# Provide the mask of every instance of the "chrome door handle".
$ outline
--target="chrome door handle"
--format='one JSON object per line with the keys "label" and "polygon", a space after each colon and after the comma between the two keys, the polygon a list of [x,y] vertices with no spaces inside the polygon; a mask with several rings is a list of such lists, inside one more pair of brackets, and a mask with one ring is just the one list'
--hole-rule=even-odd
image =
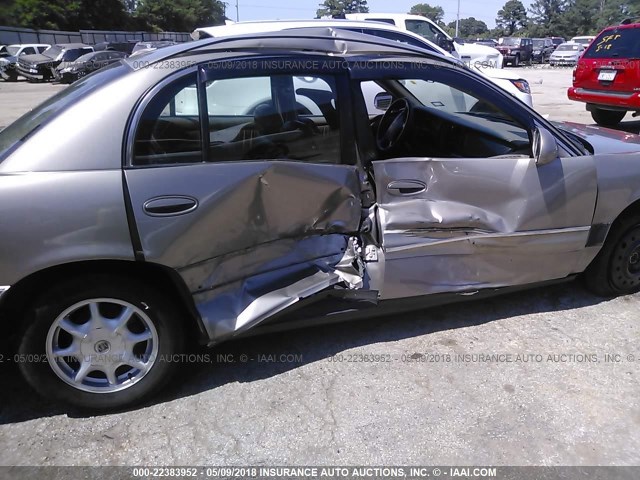
{"label": "chrome door handle", "polygon": [[185,214],[194,211],[198,206],[198,200],[189,196],[163,196],[150,199],[144,203],[143,208],[144,211],[147,215],[159,217],[172,216]]}
{"label": "chrome door handle", "polygon": [[387,189],[388,192],[393,195],[408,196],[415,195],[424,192],[426,189],[426,183],[416,180],[396,180],[398,181],[393,181],[388,184]]}

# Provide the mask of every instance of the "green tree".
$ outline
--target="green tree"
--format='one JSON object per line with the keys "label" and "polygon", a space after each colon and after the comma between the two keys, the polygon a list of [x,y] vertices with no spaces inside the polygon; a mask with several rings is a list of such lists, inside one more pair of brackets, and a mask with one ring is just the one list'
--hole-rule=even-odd
{"label": "green tree", "polygon": [[[485,22],[478,20],[473,17],[467,18],[461,18],[459,21],[459,31],[458,35],[463,38],[470,37],[479,37],[486,34],[489,30]],[[456,22],[454,21],[447,25],[449,29],[453,29],[454,33],[455,31]]]}
{"label": "green tree", "polygon": [[14,0],[0,0],[0,25],[12,25],[14,22],[13,18]]}
{"label": "green tree", "polygon": [[316,13],[317,18],[326,17],[338,17],[346,14],[355,13],[368,13],[369,9],[367,4],[367,0],[325,0],[320,6]]}
{"label": "green tree", "polygon": [[505,4],[498,12],[496,20],[496,25],[502,29],[504,33],[510,36],[520,27],[526,27],[527,23],[527,12],[522,2],[518,0],[508,0]]}
{"label": "green tree", "polygon": [[535,31],[538,36],[555,36],[564,29],[565,25],[564,18],[569,5],[566,0],[537,0],[532,3],[529,11],[531,20],[536,26]]}
{"label": "green tree", "polygon": [[52,29],[76,31],[82,29],[127,29],[129,25],[129,16],[125,10],[122,0],[16,0],[12,2],[10,25],[39,29]]}
{"label": "green tree", "polygon": [[415,5],[410,9],[409,14],[419,15],[428,18],[437,23],[442,25],[444,16],[444,11],[442,7],[438,6],[432,6],[426,3],[421,3]]}
{"label": "green tree", "polygon": [[190,31],[198,27],[220,24],[224,23],[224,4],[218,0],[138,0],[135,15],[137,20],[145,23],[155,31]]}

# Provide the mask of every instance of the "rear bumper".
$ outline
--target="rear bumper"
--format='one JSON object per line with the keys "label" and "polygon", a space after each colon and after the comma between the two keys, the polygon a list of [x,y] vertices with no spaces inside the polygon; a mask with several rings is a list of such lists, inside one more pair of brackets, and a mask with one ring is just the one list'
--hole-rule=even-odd
{"label": "rear bumper", "polygon": [[575,66],[579,60],[575,59],[557,58],[549,58],[549,63],[556,65]]}
{"label": "rear bumper", "polygon": [[570,100],[603,106],[614,107],[611,109],[626,110],[640,110],[640,92],[616,92],[586,89],[578,87],[569,87],[567,94]]}

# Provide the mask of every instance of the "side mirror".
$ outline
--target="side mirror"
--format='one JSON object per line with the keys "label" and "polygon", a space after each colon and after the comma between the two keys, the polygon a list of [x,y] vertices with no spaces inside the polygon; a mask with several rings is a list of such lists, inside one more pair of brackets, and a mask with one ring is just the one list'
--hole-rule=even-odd
{"label": "side mirror", "polygon": [[539,166],[545,165],[555,160],[559,155],[559,151],[556,139],[549,131],[539,126],[534,133],[533,144],[533,154],[536,161],[536,165]]}
{"label": "side mirror", "polygon": [[376,109],[386,111],[392,103],[393,99],[392,95],[388,93],[384,92],[380,92],[375,96],[374,101],[374,106]]}

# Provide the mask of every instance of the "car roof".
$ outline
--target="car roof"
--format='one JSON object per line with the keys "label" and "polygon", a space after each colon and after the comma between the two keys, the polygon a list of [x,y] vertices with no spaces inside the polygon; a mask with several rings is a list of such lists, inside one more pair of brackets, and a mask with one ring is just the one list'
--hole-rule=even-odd
{"label": "car roof", "polygon": [[12,44],[7,46],[12,47],[22,47],[20,48],[29,47],[40,47],[44,46],[48,47],[51,45],[49,44],[29,43],[27,44]]}
{"label": "car roof", "polygon": [[254,53],[258,50],[269,50],[275,54],[285,51],[302,55],[317,54],[329,54],[334,56],[375,55],[387,54],[388,55],[430,58],[459,66],[464,64],[454,58],[402,43],[364,34],[328,27],[317,27],[313,28],[295,28],[271,32],[257,33],[199,40],[167,47],[153,51],[145,55],[145,62],[136,62],[135,57],[125,60],[135,70],[170,58],[211,53],[236,51],[243,54]]}
{"label": "car roof", "polygon": [[89,47],[91,46],[86,44],[80,43],[59,43],[54,45],[65,49],[84,48]]}
{"label": "car roof", "polygon": [[302,28],[313,28],[326,27],[347,29],[350,28],[359,28],[371,30],[386,31],[409,37],[420,43],[424,43],[426,48],[430,48],[448,57],[450,54],[440,47],[432,42],[419,35],[387,23],[375,22],[360,20],[330,19],[313,19],[311,20],[281,20],[257,22],[253,21],[245,22],[231,22],[225,25],[197,28],[190,36],[196,40],[199,39],[199,34],[203,33],[207,36],[216,37],[246,34],[264,33]]}

